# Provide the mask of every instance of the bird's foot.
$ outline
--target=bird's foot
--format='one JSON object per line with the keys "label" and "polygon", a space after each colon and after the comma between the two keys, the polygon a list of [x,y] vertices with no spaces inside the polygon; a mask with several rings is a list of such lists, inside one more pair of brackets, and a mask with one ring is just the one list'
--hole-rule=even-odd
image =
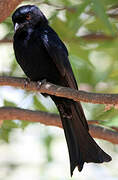
{"label": "bird's foot", "polygon": [[40,89],[41,85],[45,83],[46,83],[46,79],[44,79],[40,81],[37,81],[37,88]]}
{"label": "bird's foot", "polygon": [[28,85],[28,83],[29,85],[31,81],[30,78],[26,78],[24,81],[24,87],[25,89]]}

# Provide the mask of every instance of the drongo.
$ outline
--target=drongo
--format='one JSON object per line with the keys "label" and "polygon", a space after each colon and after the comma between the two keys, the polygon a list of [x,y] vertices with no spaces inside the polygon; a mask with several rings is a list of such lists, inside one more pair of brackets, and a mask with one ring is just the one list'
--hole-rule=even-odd
{"label": "drongo", "polygon": [[[67,49],[64,44],[60,39],[56,32],[49,26],[48,21],[44,14],[40,10],[37,6],[33,5],[26,5],[17,9],[13,14],[12,19],[14,26],[15,31],[13,43],[16,59],[18,63],[28,78],[33,81],[41,81],[45,79],[50,82],[60,86],[69,87],[74,89],[78,89],[77,85],[68,57],[68,53]],[[50,96],[55,103],[59,111],[67,143],[69,153],[70,161],[70,171],[72,176],[74,170],[77,165],[79,171],[81,171],[85,162],[89,163],[90,162],[99,163],[111,161],[111,157],[102,150],[93,139],[90,135],[87,122],[81,105],[79,102],[75,102],[72,100],[60,97],[52,96]]]}

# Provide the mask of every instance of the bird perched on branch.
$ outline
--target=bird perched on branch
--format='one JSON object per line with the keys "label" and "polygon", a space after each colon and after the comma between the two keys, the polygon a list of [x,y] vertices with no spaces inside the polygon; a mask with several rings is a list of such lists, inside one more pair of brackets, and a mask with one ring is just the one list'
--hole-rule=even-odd
{"label": "bird perched on branch", "polygon": [[[48,21],[44,15],[39,8],[33,5],[27,5],[19,8],[14,12],[12,18],[14,26],[15,31],[14,38],[14,42],[13,42],[16,59],[19,64],[28,78],[29,78],[33,81],[41,81],[45,79],[50,82],[62,86],[69,87],[74,89],[78,89],[77,85],[68,57],[68,52],[64,44],[60,39],[55,31],[49,26]],[[111,157],[102,150],[96,143],[90,135],[88,131],[89,131],[88,126],[81,104],[72,100],[60,97],[53,96],[51,95],[52,100],[54,101],[59,111],[64,131],[67,143],[69,153],[70,161],[70,171],[72,176],[74,170],[77,165],[79,171],[81,171],[85,162],[90,163],[88,162],[92,162],[99,163],[111,161]]]}

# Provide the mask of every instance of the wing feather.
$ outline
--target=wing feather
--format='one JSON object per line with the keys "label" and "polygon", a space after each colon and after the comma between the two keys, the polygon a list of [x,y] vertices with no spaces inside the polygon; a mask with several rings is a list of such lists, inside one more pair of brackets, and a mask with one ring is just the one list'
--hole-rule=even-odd
{"label": "wing feather", "polygon": [[68,87],[70,87],[76,89],[77,89],[77,84],[73,74],[72,70],[68,57],[68,53],[67,49],[64,44],[59,38],[57,34],[53,31],[53,33],[51,32],[52,30],[51,28],[51,31],[46,31],[43,33],[41,38],[46,49],[50,57],[51,57],[57,68],[60,73],[61,76],[65,79],[65,83],[64,85]]}

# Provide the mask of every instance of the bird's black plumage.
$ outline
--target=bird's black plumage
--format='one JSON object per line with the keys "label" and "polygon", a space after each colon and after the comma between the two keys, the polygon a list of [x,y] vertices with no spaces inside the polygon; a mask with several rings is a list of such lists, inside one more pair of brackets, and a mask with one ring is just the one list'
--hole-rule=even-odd
{"label": "bird's black plumage", "polygon": [[[48,22],[46,18],[43,14],[38,7],[31,5],[27,5],[19,8],[15,11],[12,17],[13,22],[15,27],[14,42],[14,47],[16,59],[19,64],[25,73],[31,80],[36,81],[40,81],[44,79],[52,83],[63,86],[72,88],[77,89],[77,84],[68,59],[68,52],[65,46],[56,33],[48,24]],[[83,167],[84,162],[92,162],[99,163],[111,161],[111,157],[102,150],[96,143],[90,135],[88,131],[88,127],[86,119],[82,108],[80,103],[64,98],[54,96],[50,96],[55,103],[60,113],[61,118],[64,130],[69,152],[71,173],[72,176],[74,168],[77,166],[79,171],[81,171]]]}

